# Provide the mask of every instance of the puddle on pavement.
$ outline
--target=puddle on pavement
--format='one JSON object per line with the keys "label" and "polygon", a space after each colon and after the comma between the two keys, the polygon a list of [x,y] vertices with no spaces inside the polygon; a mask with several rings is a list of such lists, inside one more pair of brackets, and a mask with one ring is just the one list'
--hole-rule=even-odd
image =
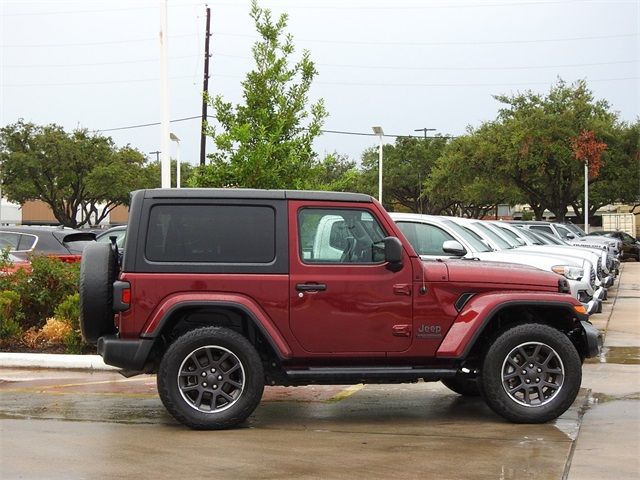
{"label": "puddle on pavement", "polygon": [[636,365],[640,365],[640,347],[615,347],[603,347],[601,354],[597,357],[587,359],[587,363],[604,363],[613,364]]}

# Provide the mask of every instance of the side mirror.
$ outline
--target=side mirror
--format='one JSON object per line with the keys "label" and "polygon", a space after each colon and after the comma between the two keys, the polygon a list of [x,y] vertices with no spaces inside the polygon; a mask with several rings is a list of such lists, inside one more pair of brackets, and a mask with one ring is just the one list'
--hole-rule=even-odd
{"label": "side mirror", "polygon": [[453,240],[448,240],[443,242],[442,249],[445,253],[451,254],[457,256],[464,256],[467,252],[465,248],[457,241]]}
{"label": "side mirror", "polygon": [[383,239],[384,247],[384,259],[388,264],[388,268],[393,271],[399,271],[402,267],[402,245],[399,239],[395,237],[387,237]]}
{"label": "side mirror", "polygon": [[565,236],[565,238],[570,239],[575,239],[575,235],[571,233],[567,233]]}

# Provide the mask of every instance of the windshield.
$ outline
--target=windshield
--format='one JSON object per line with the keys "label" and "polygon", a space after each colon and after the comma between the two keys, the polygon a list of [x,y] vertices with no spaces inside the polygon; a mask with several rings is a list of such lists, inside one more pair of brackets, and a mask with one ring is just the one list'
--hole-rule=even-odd
{"label": "windshield", "polygon": [[536,245],[540,245],[551,244],[548,240],[548,235],[539,235],[540,232],[534,232],[530,230],[522,229],[517,229],[521,234],[532,241]]}
{"label": "windshield", "polygon": [[474,248],[478,252],[488,252],[493,250],[490,247],[486,245],[478,235],[471,231],[463,227],[452,221],[448,220],[443,220],[444,225],[445,224],[454,231],[458,234]]}
{"label": "windshield", "polygon": [[569,244],[563,240],[558,238],[553,235],[548,234],[544,232],[530,232],[530,234],[535,235],[539,237],[548,244],[565,246]]}
{"label": "windshield", "polygon": [[479,222],[474,222],[473,225],[484,233],[485,233],[487,237],[496,244],[497,244],[500,249],[511,249],[515,247],[508,242],[486,225]]}
{"label": "windshield", "polygon": [[525,236],[520,234],[513,231],[507,227],[502,226],[498,224],[493,224],[495,228],[499,228],[502,233],[510,238],[515,242],[521,245],[526,245],[526,242],[520,237],[525,237],[530,240],[534,244],[538,245],[542,244],[538,241]]}
{"label": "windshield", "polygon": [[572,232],[581,237],[586,236],[586,232],[579,227],[573,224],[569,223],[563,225]]}

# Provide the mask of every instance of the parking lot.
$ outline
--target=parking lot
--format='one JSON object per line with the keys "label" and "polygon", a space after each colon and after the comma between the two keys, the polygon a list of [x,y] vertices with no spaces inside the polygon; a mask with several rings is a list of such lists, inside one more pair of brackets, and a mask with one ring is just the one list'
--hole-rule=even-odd
{"label": "parking lot", "polygon": [[584,365],[583,387],[574,405],[555,422],[539,425],[514,425],[493,414],[480,399],[462,398],[439,384],[324,386],[266,388],[261,405],[241,429],[214,432],[196,432],[179,425],[166,412],[157,395],[154,376],[124,378],[113,372],[7,369],[0,370],[0,443],[0,462],[3,478],[173,478],[184,475],[223,478],[319,478],[542,479],[637,478],[640,474],[640,318],[640,262],[626,262],[616,285],[611,289],[603,312],[592,319],[606,334],[604,355]]}

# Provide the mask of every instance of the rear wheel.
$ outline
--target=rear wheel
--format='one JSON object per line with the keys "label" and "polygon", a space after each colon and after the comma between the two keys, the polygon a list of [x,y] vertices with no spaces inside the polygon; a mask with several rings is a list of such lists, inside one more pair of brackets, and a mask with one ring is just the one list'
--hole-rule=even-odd
{"label": "rear wheel", "polygon": [[158,389],[161,400],[169,412],[180,422],[194,429],[223,429],[235,426],[242,422],[255,410],[261,399],[264,387],[264,376],[262,362],[255,349],[247,339],[235,331],[218,327],[205,327],[190,331],[177,339],[168,349],[162,359],[157,376]]}
{"label": "rear wheel", "polygon": [[509,329],[496,338],[487,351],[480,374],[479,380],[482,384],[483,395],[489,407],[504,418],[517,423],[541,423],[554,419],[566,411],[576,398],[581,382],[581,360],[576,348],[564,333],[547,325],[537,324],[524,324]]}

